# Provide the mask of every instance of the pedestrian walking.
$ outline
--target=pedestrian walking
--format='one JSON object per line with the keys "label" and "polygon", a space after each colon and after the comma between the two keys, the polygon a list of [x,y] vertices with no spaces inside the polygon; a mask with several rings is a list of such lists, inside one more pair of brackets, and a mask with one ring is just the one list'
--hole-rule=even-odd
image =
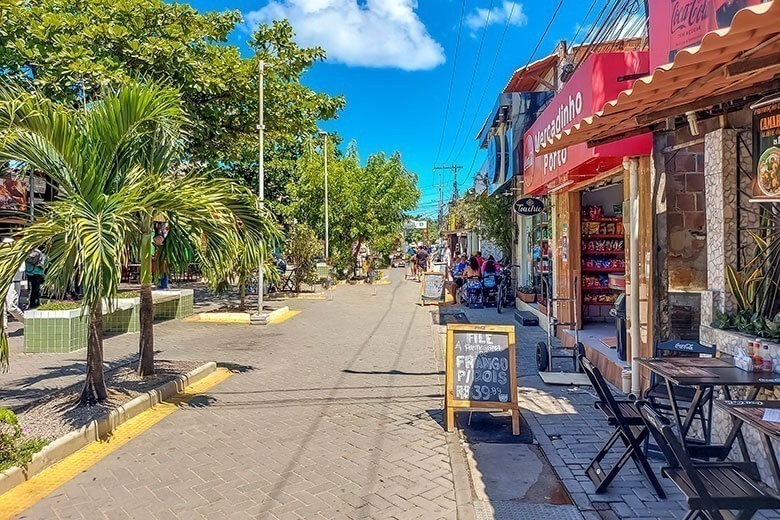
{"label": "pedestrian walking", "polygon": [[27,309],[34,309],[40,306],[41,287],[45,278],[45,268],[46,256],[39,248],[33,250],[25,261],[25,271],[30,288]]}
{"label": "pedestrian walking", "polygon": [[[4,300],[5,304],[5,308],[1,318],[2,324],[2,329],[6,331],[8,324],[8,314],[18,321],[24,324],[24,316],[23,312],[19,306],[19,302],[21,291],[21,282],[24,276],[26,264],[22,263],[15,274],[12,282],[6,292]],[[2,243],[12,243],[14,239],[5,238]]]}

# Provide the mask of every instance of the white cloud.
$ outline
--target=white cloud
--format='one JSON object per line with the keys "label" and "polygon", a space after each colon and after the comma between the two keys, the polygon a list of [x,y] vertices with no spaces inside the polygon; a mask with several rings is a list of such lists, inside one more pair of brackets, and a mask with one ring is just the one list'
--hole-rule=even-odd
{"label": "white cloud", "polygon": [[484,27],[487,22],[488,25],[497,24],[505,24],[509,19],[509,24],[519,27],[526,25],[528,21],[527,17],[523,11],[523,5],[518,2],[504,0],[500,5],[495,6],[491,9],[477,8],[466,16],[465,21],[466,26],[475,31]]}
{"label": "white cloud", "polygon": [[265,6],[244,16],[251,29],[259,24],[285,18],[289,20],[296,33],[296,41],[303,46],[322,46],[326,51],[330,60],[354,66],[399,68],[406,70],[429,70],[445,62],[443,47],[433,39],[416,13],[417,0],[272,0]]}

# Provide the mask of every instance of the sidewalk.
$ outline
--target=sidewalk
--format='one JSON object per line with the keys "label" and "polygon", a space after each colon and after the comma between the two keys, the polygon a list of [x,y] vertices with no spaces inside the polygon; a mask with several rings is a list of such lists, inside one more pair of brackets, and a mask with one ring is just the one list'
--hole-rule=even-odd
{"label": "sidewalk", "polygon": [[[668,498],[663,500],[656,496],[650,484],[630,461],[605,493],[596,496],[594,486],[584,472],[612,431],[604,419],[603,414],[594,407],[595,395],[590,387],[570,387],[547,385],[539,378],[535,360],[535,344],[547,340],[546,332],[538,327],[524,327],[513,321],[514,309],[508,309],[501,315],[494,309],[476,309],[445,307],[444,312],[463,312],[471,323],[496,324],[514,324],[516,328],[518,385],[520,410],[534,437],[584,518],[588,520],[609,520],[626,519],[641,520],[682,518],[688,509],[683,496],[667,478],[660,479]],[[755,518],[780,519],[780,513],[757,514]],[[562,370],[571,370],[571,362],[560,361]],[[496,519],[508,520],[519,517],[501,516],[495,515]],[[661,464],[658,460],[654,465],[659,476]],[[617,396],[622,394],[613,388]]]}

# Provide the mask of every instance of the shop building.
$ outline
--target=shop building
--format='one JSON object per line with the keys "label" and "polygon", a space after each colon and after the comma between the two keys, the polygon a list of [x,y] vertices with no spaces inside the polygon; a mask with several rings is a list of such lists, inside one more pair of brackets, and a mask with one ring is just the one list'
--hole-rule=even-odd
{"label": "shop building", "polygon": [[[494,108],[485,122],[477,137],[480,148],[486,150],[488,154],[485,173],[485,191],[489,197],[509,197],[514,201],[516,192],[522,190],[522,180],[523,136],[547,105],[554,95],[551,91],[542,90],[523,92],[505,92],[500,94]],[[532,216],[523,216],[513,212],[505,217],[512,220],[515,232],[511,247],[510,256],[505,258],[516,266],[513,270],[513,278],[519,285],[531,283],[534,276],[532,236],[536,225]]]}
{"label": "shop building", "polygon": [[[551,210],[548,252],[551,275],[547,279],[556,298],[576,300],[576,304],[559,302],[551,311],[560,322],[577,322],[582,331],[580,335],[588,356],[613,383],[620,384],[622,369],[627,366],[615,347],[623,341],[616,329],[616,320],[609,313],[625,290],[627,258],[629,251],[625,224],[629,169],[624,162],[625,153],[645,157],[644,164],[648,167],[652,139],[650,134],[630,136],[622,140],[593,147],[580,143],[548,153],[541,148],[550,138],[596,112],[621,91],[631,86],[636,78],[648,72],[650,55],[644,51],[591,53],[571,76],[524,136],[524,194],[528,196],[546,196]],[[561,329],[557,331],[564,344],[573,345],[573,332]]]}
{"label": "shop building", "polygon": [[[640,302],[649,309],[649,322],[629,325],[642,338],[628,356],[651,356],[653,342],[688,336],[716,346],[720,352],[736,355],[757,339],[771,356],[775,373],[780,372],[780,345],[771,337],[780,305],[777,292],[771,294],[758,305],[756,300],[737,297],[745,285],[734,281],[758,270],[762,279],[778,282],[777,262],[762,254],[767,244],[776,249],[780,243],[780,129],[780,6],[773,2],[746,7],[733,15],[732,25],[698,36],[698,45],[680,50],[669,33],[664,33],[664,14],[651,2],[651,53],[674,58],[672,62],[655,67],[653,74],[636,82],[632,89],[620,93],[600,111],[558,134],[543,149],[548,153],[583,145],[592,148],[649,132],[653,135],[652,157],[647,165],[645,156],[625,153],[626,163],[636,170],[637,187],[627,204],[640,210],[639,227],[628,224],[630,241],[638,241],[646,257],[636,259]],[[751,453],[764,477],[769,478],[767,456],[757,432],[749,428],[745,433]],[[713,438],[722,441],[731,422],[716,410]],[[638,390],[646,386],[649,376],[633,367],[633,386]],[[778,398],[780,388],[762,390],[759,398]]]}

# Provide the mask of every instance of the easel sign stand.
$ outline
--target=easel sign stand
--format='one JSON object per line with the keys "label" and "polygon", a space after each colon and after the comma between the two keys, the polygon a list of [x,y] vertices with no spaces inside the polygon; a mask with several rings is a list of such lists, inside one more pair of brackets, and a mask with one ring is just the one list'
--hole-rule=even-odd
{"label": "easel sign stand", "polygon": [[455,429],[455,410],[460,409],[473,409],[509,411],[512,415],[512,430],[514,435],[520,435],[520,422],[518,402],[516,369],[515,326],[504,326],[465,324],[448,324],[447,329],[446,358],[446,383],[445,416],[447,432]]}
{"label": "easel sign stand", "polygon": [[437,272],[423,272],[421,280],[420,305],[426,305],[426,303],[433,302],[437,304],[444,302],[445,298],[444,288],[445,284],[445,273]]}

